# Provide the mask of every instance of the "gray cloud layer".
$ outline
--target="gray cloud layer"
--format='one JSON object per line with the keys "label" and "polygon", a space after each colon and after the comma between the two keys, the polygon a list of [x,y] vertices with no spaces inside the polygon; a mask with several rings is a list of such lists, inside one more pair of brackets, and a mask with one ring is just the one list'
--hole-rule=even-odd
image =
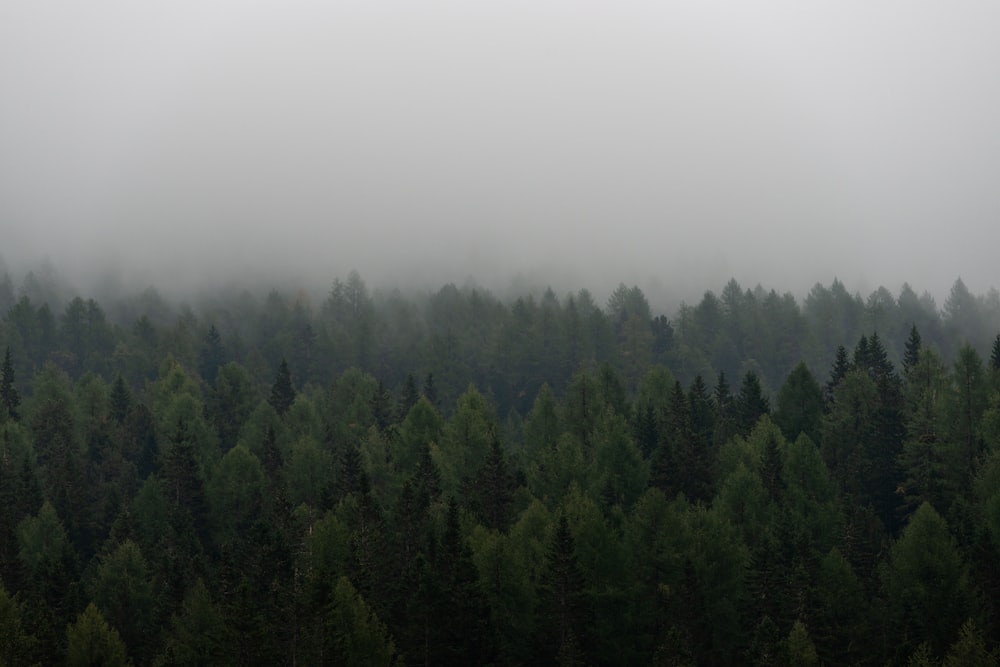
{"label": "gray cloud layer", "polygon": [[523,271],[588,286],[619,280],[667,286],[690,296],[734,276],[744,283],[799,290],[838,274],[849,286],[897,288],[904,280],[941,294],[959,274],[977,292],[995,284],[1000,224],[1000,4],[985,2],[497,2],[237,2],[233,0],[138,3],[125,0],[70,3],[13,0],[0,9],[0,251],[9,263],[43,254],[72,272],[115,262],[146,278],[189,284],[253,271],[257,276],[300,271],[326,279],[355,267],[367,278],[497,281]]}

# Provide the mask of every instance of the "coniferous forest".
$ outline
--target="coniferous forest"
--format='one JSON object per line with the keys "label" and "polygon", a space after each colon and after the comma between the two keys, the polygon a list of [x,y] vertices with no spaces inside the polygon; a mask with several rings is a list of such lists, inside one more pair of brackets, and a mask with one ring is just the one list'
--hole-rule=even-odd
{"label": "coniferous forest", "polygon": [[729,283],[670,314],[655,313],[640,288],[621,285],[602,303],[586,290],[560,296],[551,290],[502,299],[483,288],[448,285],[427,293],[370,290],[354,271],[316,300],[303,291],[205,294],[193,303],[177,303],[152,288],[129,296],[77,295],[36,274],[0,280],[0,665],[996,665],[1000,635],[1000,294],[973,295],[959,279],[942,305],[910,288],[853,295],[838,281],[813,287],[804,298]]}

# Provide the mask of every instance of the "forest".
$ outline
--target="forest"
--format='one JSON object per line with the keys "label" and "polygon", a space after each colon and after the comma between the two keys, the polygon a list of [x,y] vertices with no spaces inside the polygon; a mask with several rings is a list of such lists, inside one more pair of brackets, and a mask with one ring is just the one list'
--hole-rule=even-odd
{"label": "forest", "polygon": [[81,295],[41,271],[0,282],[0,665],[913,665],[998,665],[1000,633],[1000,293],[972,294],[959,278],[942,306],[905,284],[898,293],[851,294],[841,281],[815,285],[803,298],[732,281],[668,315],[654,312],[641,288],[621,285],[602,304],[586,289],[560,296],[549,290],[501,299],[485,288],[449,284],[430,292],[375,291],[353,270],[316,301],[305,290],[219,291],[180,303],[151,288],[131,294]]}

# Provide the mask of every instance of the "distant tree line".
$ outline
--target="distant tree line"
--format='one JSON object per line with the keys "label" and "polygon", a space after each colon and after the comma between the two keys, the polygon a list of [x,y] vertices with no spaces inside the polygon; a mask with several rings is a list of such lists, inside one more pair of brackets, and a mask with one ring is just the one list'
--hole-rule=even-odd
{"label": "distant tree line", "polygon": [[653,314],[641,290],[620,285],[602,306],[586,290],[560,298],[551,291],[503,302],[484,290],[447,285],[432,295],[373,294],[353,271],[315,308],[306,294],[220,295],[193,308],[170,304],[153,290],[111,302],[59,295],[35,276],[0,283],[0,612],[0,664],[182,665],[187,664],[623,664],[703,665],[996,664],[1000,613],[1000,310],[996,293],[976,298],[957,280],[943,309],[905,286],[897,298],[881,288],[864,301],[838,283],[814,287],[801,306],[789,295],[740,288],[735,280],[670,318]]}

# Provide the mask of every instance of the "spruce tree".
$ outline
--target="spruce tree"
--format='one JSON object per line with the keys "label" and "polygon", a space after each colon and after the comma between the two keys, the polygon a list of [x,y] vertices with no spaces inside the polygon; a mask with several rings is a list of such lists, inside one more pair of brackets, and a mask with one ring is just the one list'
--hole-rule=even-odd
{"label": "spruce tree", "polygon": [[8,346],[6,349],[2,370],[0,370],[0,407],[4,408],[7,414],[12,420],[17,421],[20,419],[17,409],[20,404],[20,397],[14,385],[15,379],[15,372],[12,364],[10,347]]}
{"label": "spruce tree", "polygon": [[397,421],[402,423],[421,396],[412,373],[408,373],[398,402]]}
{"label": "spruce tree", "polygon": [[918,364],[922,345],[921,337],[915,325],[912,325],[910,333],[905,346],[903,361],[903,368],[904,376],[908,376],[912,370]]}
{"label": "spruce tree", "polygon": [[585,594],[585,583],[577,562],[574,539],[565,514],[561,514],[548,553],[541,585],[540,597],[542,606],[540,624],[542,646],[549,654],[550,661],[557,661],[561,664],[579,664],[584,662],[580,642],[588,636],[588,627]]}
{"label": "spruce tree", "polygon": [[272,387],[270,396],[268,402],[275,410],[279,416],[284,416],[295,400],[296,394],[295,390],[292,384],[289,369],[286,361],[283,357],[276,378]]}
{"label": "spruce tree", "polygon": [[221,336],[217,329],[213,323],[205,336],[198,360],[198,370],[203,381],[209,384],[214,384],[218,370],[224,364],[224,351]]}
{"label": "spruce tree", "polygon": [[830,376],[825,388],[825,396],[828,408],[833,403],[836,388],[845,377],[851,369],[851,365],[848,359],[847,352],[844,346],[840,345],[837,350],[834,363],[831,369]]}
{"label": "spruce tree", "polygon": [[735,402],[738,427],[741,434],[746,435],[753,429],[760,417],[770,413],[770,406],[769,399],[764,394],[759,378],[755,372],[750,370],[745,375],[738,395]]}
{"label": "spruce tree", "polygon": [[111,408],[111,417],[120,425],[124,425],[129,413],[131,406],[131,394],[120,372],[116,377],[110,396]]}

